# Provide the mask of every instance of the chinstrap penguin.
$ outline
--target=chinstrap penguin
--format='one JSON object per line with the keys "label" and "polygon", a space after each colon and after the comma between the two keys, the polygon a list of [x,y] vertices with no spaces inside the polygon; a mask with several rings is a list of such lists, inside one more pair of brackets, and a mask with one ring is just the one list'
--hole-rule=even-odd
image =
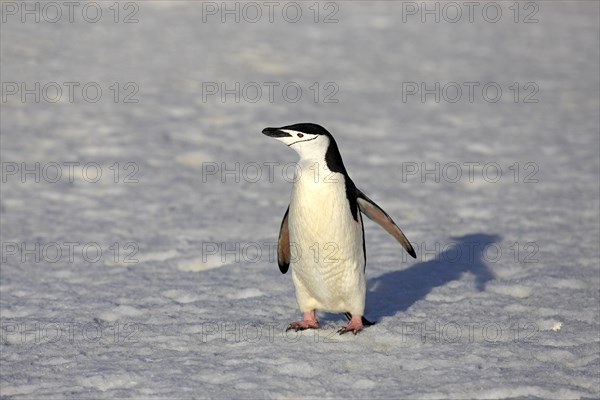
{"label": "chinstrap penguin", "polygon": [[300,156],[289,205],[281,223],[278,242],[278,263],[281,272],[285,274],[291,265],[297,300],[304,319],[290,324],[287,329],[300,330],[319,327],[315,311],[342,312],[349,320],[347,326],[340,328],[339,333],[352,332],[356,334],[371,323],[363,317],[365,305],[366,287],[365,273],[366,257],[363,225],[361,212],[380,225],[398,241],[412,257],[416,258],[415,251],[403,233],[387,213],[357,188],[347,173],[334,138],[325,128],[313,123],[301,123],[278,128],[265,128],[262,133],[278,140],[295,150]]}

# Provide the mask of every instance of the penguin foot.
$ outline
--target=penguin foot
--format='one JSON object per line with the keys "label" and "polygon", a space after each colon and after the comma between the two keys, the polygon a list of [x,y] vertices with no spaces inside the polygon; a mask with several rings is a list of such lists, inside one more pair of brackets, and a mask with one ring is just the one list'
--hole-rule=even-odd
{"label": "penguin foot", "polygon": [[[374,325],[377,322],[372,322],[363,317],[362,315],[361,319],[363,326],[366,327]],[[352,314],[348,312],[344,313],[344,315],[347,319],[349,322],[352,318]]]}
{"label": "penguin foot", "polygon": [[290,323],[287,328],[286,331],[293,329],[297,331],[308,329],[318,329],[319,327],[318,321],[316,319],[315,314],[315,310],[313,310],[308,312],[304,313],[303,320]]}
{"label": "penguin foot", "polygon": [[352,317],[350,321],[347,326],[340,328],[337,332],[341,335],[350,332],[354,333],[354,335],[356,335],[363,329],[362,316],[352,316]]}
{"label": "penguin foot", "polygon": [[304,330],[309,329],[318,329],[319,327],[317,320],[311,321],[302,320],[302,321],[293,322],[289,324],[286,330],[287,331],[293,329],[296,331]]}

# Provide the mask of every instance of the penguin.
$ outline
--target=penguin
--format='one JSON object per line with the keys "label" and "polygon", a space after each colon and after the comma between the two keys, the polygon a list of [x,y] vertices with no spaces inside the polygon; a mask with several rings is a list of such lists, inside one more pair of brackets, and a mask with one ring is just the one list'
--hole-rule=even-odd
{"label": "penguin", "polygon": [[280,226],[277,251],[279,270],[284,274],[291,268],[297,302],[304,319],[289,324],[287,330],[319,329],[319,324],[316,318],[316,310],[343,313],[349,321],[347,325],[338,330],[339,335],[349,332],[356,334],[371,323],[364,316],[366,289],[366,254],[362,213],[380,225],[397,240],[412,257],[417,258],[414,249],[401,230],[387,213],[355,186],[347,172],[335,140],[325,128],[315,123],[300,123],[277,128],[267,127],[261,133],[282,142],[296,151],[300,157],[297,167],[289,204]]}

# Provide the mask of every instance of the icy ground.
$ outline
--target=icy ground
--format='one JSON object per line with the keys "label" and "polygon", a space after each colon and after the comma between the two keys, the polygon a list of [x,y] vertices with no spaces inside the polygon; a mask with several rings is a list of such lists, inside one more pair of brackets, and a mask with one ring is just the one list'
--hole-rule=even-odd
{"label": "icy ground", "polygon": [[[4,10],[1,28],[1,78],[3,85],[1,124],[2,189],[1,194],[1,397],[18,399],[175,398],[596,398],[600,396],[599,237],[599,4],[594,1],[539,1],[519,4],[516,24],[514,2],[497,2],[503,14],[496,24],[483,19],[480,5],[469,23],[466,7],[456,24],[449,8],[437,24],[430,15],[424,23],[408,2],[320,2],[317,23],[313,2],[301,2],[302,19],[294,24],[282,18],[280,2],[270,23],[266,5],[256,23],[254,10],[247,9],[238,24],[230,14],[223,24],[218,3],[154,2],[120,3],[116,24],[114,2],[99,2],[103,18],[94,24],[83,19],[80,4],[69,23],[67,6],[59,22],[21,20],[12,8]],[[417,249],[416,261],[376,224],[366,221],[368,291],[366,316],[379,322],[358,335],[335,335],[335,329],[345,322],[340,314],[319,314],[323,330],[284,334],[285,325],[299,317],[290,275],[281,275],[271,254],[289,197],[295,152],[260,134],[262,128],[306,121],[321,123],[335,135],[353,181],[393,216]],[[408,94],[407,82],[431,89],[440,81],[441,100]],[[473,102],[468,101],[468,82],[475,82]],[[220,98],[221,83],[234,92]],[[97,86],[103,90],[100,100],[92,102]],[[21,99],[21,82],[32,92]],[[47,8],[43,17],[53,20],[55,11]],[[298,85],[303,97],[292,103]],[[68,85],[73,85],[73,102],[68,99]],[[456,86],[464,88],[456,103]],[[495,87],[503,91],[495,103]]]}

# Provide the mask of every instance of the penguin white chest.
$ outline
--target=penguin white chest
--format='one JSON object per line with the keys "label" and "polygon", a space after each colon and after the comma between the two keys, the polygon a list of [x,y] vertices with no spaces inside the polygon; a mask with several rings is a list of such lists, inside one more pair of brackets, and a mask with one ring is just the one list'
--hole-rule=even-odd
{"label": "penguin white chest", "polygon": [[[355,210],[358,220],[354,219],[346,192],[346,184],[344,175],[322,168],[317,171],[303,168],[301,177],[294,183],[289,210],[289,225],[292,273],[298,302],[302,311],[316,309],[356,313],[363,315],[366,289],[364,273],[364,255],[362,221],[359,210]],[[312,174],[305,171],[316,172]]]}

